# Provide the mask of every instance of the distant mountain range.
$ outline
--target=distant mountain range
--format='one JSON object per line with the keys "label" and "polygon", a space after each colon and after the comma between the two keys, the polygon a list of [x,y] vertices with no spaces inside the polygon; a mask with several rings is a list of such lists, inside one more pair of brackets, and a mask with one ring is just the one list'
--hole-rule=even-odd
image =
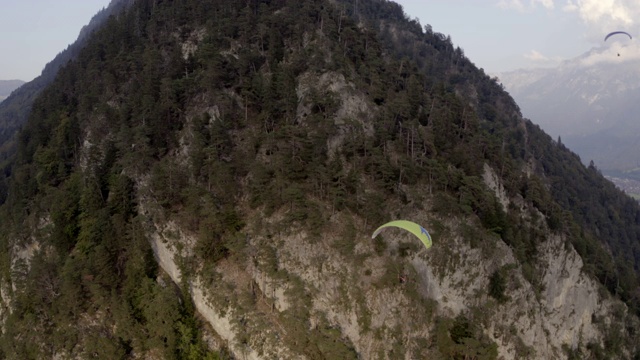
{"label": "distant mountain range", "polygon": [[498,78],[520,106],[524,116],[541,126],[543,130],[580,155],[583,162],[588,164],[592,159],[598,168],[606,172],[631,172],[640,166],[640,45],[614,48],[596,48],[576,58],[564,62],[556,68],[520,70],[499,74]]}
{"label": "distant mountain range", "polygon": [[12,91],[24,84],[25,82],[21,80],[0,80],[0,101],[4,100],[6,98],[10,95]]}

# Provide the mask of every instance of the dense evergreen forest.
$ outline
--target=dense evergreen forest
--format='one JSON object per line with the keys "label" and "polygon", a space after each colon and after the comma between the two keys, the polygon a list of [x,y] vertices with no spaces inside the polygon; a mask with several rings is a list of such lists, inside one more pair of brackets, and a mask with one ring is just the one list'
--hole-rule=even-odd
{"label": "dense evergreen forest", "polygon": [[[551,230],[562,233],[588,264],[590,270],[609,291],[619,296],[640,314],[640,284],[637,279],[640,274],[640,209],[637,202],[616,188],[592,164],[587,168],[581,165],[579,157],[561,144],[555,142],[536,125],[527,120],[523,130],[514,118],[521,111],[501,86],[477,69],[459,47],[454,48],[449,37],[439,33],[434,33],[428,24],[423,31],[415,20],[407,21],[401,7],[393,3],[377,2],[376,6],[355,8],[353,3],[345,1],[344,8],[357,18],[364,17],[386,21],[398,21],[403,27],[405,37],[399,39],[389,32],[381,31],[382,43],[391,46],[390,52],[399,61],[412,61],[420,73],[426,74],[425,89],[433,89],[436,84],[447,84],[448,90],[459,94],[466,85],[475,87],[478,99],[476,111],[485,122],[482,136],[493,140],[495,153],[491,163],[502,170],[506,188],[512,194],[520,194],[544,214]],[[528,251],[535,249],[534,238],[513,240],[502,236],[504,240],[520,249],[521,260],[526,260]],[[534,176],[525,179],[520,171],[534,158]],[[504,232],[518,228],[517,223],[509,221]],[[466,157],[469,163],[477,163],[478,159]],[[484,149],[479,149],[484,159],[488,159]],[[438,134],[446,138],[448,129]],[[501,151],[497,155],[498,143]]]}
{"label": "dense evergreen forest", "polygon": [[[192,256],[180,266],[186,275],[209,271],[218,263],[241,255],[251,211],[259,208],[266,217],[283,213],[278,232],[304,232],[319,238],[332,232],[331,217],[346,212],[372,226],[397,216],[407,203],[440,219],[464,219],[475,234],[464,238],[477,248],[489,237],[498,237],[512,248],[528,282],[539,288],[544,269],[536,267],[538,246],[552,234],[560,236],[582,256],[588,273],[640,315],[640,206],[604,179],[596,168],[582,166],[577,156],[520,115],[519,108],[499,84],[476,67],[448,37],[407,18],[399,5],[388,1],[206,0],[139,0],[95,29],[75,58],[60,68],[54,80],[37,95],[17,139],[16,152],[5,161],[0,196],[0,271],[13,300],[0,337],[0,358],[17,359],[68,357],[119,359],[143,355],[180,359],[226,358],[227,352],[212,353],[203,339],[203,329],[188,296],[189,289],[176,287],[158,268],[147,235],[150,222],[140,209],[140,199],[155,198],[167,219],[174,220],[198,238]],[[497,358],[495,346],[469,318],[438,320],[438,337],[424,349],[456,358]],[[290,346],[310,358],[357,358],[352,346],[329,328],[318,327],[306,341],[292,341]],[[336,118],[343,99],[337,90],[304,81],[309,74],[338,83],[353,84],[374,107],[352,103],[357,110],[337,122]],[[509,197],[523,200],[505,208],[484,182],[485,164],[496,170]],[[596,343],[590,348],[597,359],[620,355],[629,345],[613,335],[602,349]],[[493,274],[490,295],[501,303],[509,299],[502,273]],[[32,246],[32,258],[15,254],[21,246]],[[443,222],[431,222],[435,234],[445,234]],[[525,218],[523,208],[539,218]],[[346,240],[342,251],[354,251]],[[299,330],[303,334],[309,325],[301,322]],[[375,243],[381,255],[385,243]]]}

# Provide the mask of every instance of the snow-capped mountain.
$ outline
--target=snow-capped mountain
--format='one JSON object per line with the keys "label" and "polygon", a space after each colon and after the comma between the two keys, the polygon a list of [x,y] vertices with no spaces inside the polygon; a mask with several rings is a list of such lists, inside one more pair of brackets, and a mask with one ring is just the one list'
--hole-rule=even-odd
{"label": "snow-capped mountain", "polygon": [[595,48],[579,57],[566,61],[555,68],[520,70],[499,74],[499,79],[521,108],[523,115],[539,125],[554,138],[559,136],[564,144],[580,155],[581,159],[587,164],[592,159],[598,168],[605,170],[626,170],[637,168],[640,162],[640,45],[633,43],[625,46],[617,44],[607,47]]}

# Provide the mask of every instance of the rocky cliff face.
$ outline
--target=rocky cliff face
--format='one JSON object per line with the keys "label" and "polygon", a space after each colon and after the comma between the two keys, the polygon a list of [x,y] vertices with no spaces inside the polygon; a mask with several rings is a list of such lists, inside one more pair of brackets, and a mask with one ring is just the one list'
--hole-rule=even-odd
{"label": "rocky cliff face", "polygon": [[[327,321],[342,332],[362,357],[374,358],[389,350],[389,345],[396,341],[391,330],[416,317],[416,309],[409,307],[408,290],[416,291],[430,303],[432,313],[453,316],[473,308],[483,320],[484,331],[500,345],[498,351],[505,359],[525,355],[537,359],[562,358],[562,346],[579,346],[582,341],[600,341],[603,336],[591,321],[595,318],[610,319],[614,305],[624,309],[620,303],[600,298],[596,284],[581,272],[582,263],[574,250],[565,248],[562,238],[550,238],[541,251],[541,262],[549,268],[544,277],[544,293],[536,293],[523,277],[509,248],[502,242],[496,242],[496,249],[485,255],[481,249],[474,249],[459,239],[448,244],[449,258],[444,264],[436,260],[444,251],[436,248],[433,255],[420,251],[403,262],[390,266],[381,259],[370,259],[361,264],[349,260],[329,245],[331,241],[311,242],[304,235],[271,239],[279,247],[264,246],[254,239],[251,245],[253,256],[240,263],[224,261],[215,268],[214,283],[200,278],[184,279],[178,265],[185,260],[194,239],[173,222],[149,223],[149,235],[159,266],[180,286],[186,281],[196,308],[216,333],[237,356],[253,359],[275,356],[291,359],[308,357],[290,352],[278,340],[294,330],[286,327],[280,319],[299,299],[287,293],[293,286],[281,277],[272,275],[256,266],[256,260],[266,258],[255,251],[260,248],[277,253],[276,272],[286,272],[287,277],[295,276],[311,296],[312,307],[320,314],[327,314]],[[510,264],[514,266],[510,279],[515,288],[507,304],[498,305],[484,295],[491,268]],[[402,331],[408,358],[412,358],[412,347],[433,335],[427,326],[421,330],[414,327]],[[236,301],[249,292],[259,293],[259,300],[248,308]],[[361,236],[357,246],[365,254],[371,246],[366,236]],[[33,253],[33,245],[17,254],[22,260],[29,260]],[[377,288],[373,285],[386,276],[391,288]],[[265,317],[269,331],[257,324],[261,321],[251,316]],[[409,283],[399,283],[400,272],[409,274]],[[370,275],[362,279],[365,268],[371,270]],[[143,213],[153,219],[152,212],[143,209]],[[374,336],[376,330],[388,335]],[[141,201],[142,208],[152,207]],[[10,300],[3,297],[6,305]]]}
{"label": "rocky cliff face", "polygon": [[[247,237],[238,240],[239,255],[221,262],[213,268],[186,279],[180,275],[180,264],[188,262],[196,239],[176,223],[163,221],[159,210],[152,211],[153,198],[140,198],[142,213],[150,218],[150,236],[158,263],[177,284],[187,281],[196,308],[237,356],[253,359],[274,357],[297,359],[310,358],[307,349],[296,344],[296,332],[336,331],[344,343],[344,351],[355,351],[361,358],[414,358],[431,354],[430,343],[438,331],[432,324],[438,318],[453,318],[464,313],[478,323],[482,334],[497,344],[497,352],[501,358],[561,359],[566,357],[567,349],[578,349],[603,342],[612,324],[629,316],[623,303],[610,297],[595,280],[584,274],[582,259],[565,239],[548,231],[542,214],[519,198],[509,198],[495,171],[485,163],[484,180],[504,208],[517,207],[548,234],[539,246],[536,264],[538,270],[523,268],[508,245],[492,233],[477,233],[483,242],[474,244],[461,236],[467,219],[434,219],[428,211],[414,212],[409,204],[403,211],[413,212],[419,222],[436,225],[433,248],[427,251],[411,244],[412,239],[398,232],[385,237],[384,251],[377,250],[366,232],[364,220],[339,212],[330,219],[332,231],[315,236],[304,232],[292,232],[277,226],[285,214],[279,213],[269,216],[241,204],[248,212]],[[342,104],[351,104],[357,96],[343,78],[324,74],[315,80],[303,76],[298,95],[305,96],[308,84],[323,83],[336,89],[336,93],[344,96]],[[488,294],[491,275],[501,270],[507,280],[508,299],[499,302]],[[525,275],[527,271],[538,271],[542,274],[540,283],[532,285]],[[178,159],[191,151],[186,145],[175,155]],[[306,327],[300,327],[300,317],[307,317]]]}
{"label": "rocky cliff face", "polygon": [[[382,358],[398,346],[402,348],[402,358],[414,358],[426,340],[433,336],[433,330],[427,321],[420,326],[422,317],[454,316],[470,311],[481,320],[483,332],[497,343],[499,355],[504,359],[523,357],[534,359],[564,358],[566,348],[578,348],[589,343],[602,343],[610,324],[627,316],[624,304],[611,298],[599,289],[598,283],[584,274],[581,258],[561,237],[551,236],[540,246],[539,263],[544,272],[541,290],[535,289],[522,275],[523,270],[506,244],[495,238],[491,250],[474,248],[460,238],[437,237],[432,252],[420,250],[404,259],[393,259],[394,264],[380,257],[370,257],[373,245],[366,234],[356,234],[352,257],[346,257],[334,243],[340,240],[329,235],[321,240],[311,240],[305,234],[276,236],[266,239],[259,234],[251,234],[248,241],[246,258],[236,262],[225,261],[215,268],[214,283],[210,285],[202,277],[183,281],[177,264],[189,257],[182,255],[194,241],[174,224],[157,224],[151,235],[154,251],[159,263],[175,282],[188,281],[192,298],[199,312],[237,356],[252,359],[275,357],[292,359],[308,357],[290,350],[280,342],[281,337],[294,336],[296,329],[287,327],[286,318],[292,306],[300,306],[301,295],[310,306],[311,327],[323,322],[336,329],[363,358]],[[505,266],[509,268],[509,300],[501,305],[486,295],[492,271]],[[250,305],[231,301],[257,293],[257,299]],[[401,240],[411,239],[389,239],[392,253]],[[414,308],[417,295],[424,306]],[[366,260],[356,260],[359,255],[369,255]],[[408,276],[408,283],[399,280],[402,275]],[[272,269],[264,269],[267,261]]]}

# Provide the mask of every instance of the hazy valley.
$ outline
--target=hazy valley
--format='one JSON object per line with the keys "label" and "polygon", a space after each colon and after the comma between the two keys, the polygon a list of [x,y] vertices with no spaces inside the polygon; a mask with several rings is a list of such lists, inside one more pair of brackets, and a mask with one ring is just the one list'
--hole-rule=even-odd
{"label": "hazy valley", "polygon": [[640,149],[640,108],[637,100],[640,96],[640,62],[637,45],[634,43],[625,45],[616,44],[593,49],[579,57],[565,61],[557,67],[515,71],[497,75],[505,88],[516,100],[523,111],[523,115],[539,125],[555,139],[561,138],[562,143],[578,154],[586,165],[593,159],[596,166],[604,171],[614,171],[625,172],[637,168]]}

